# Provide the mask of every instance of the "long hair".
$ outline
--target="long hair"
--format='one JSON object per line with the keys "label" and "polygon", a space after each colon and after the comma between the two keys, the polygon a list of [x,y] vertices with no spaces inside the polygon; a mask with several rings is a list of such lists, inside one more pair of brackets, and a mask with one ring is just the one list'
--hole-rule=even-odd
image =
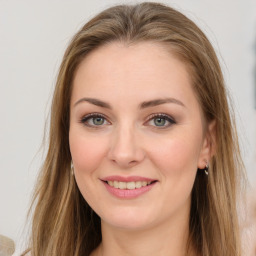
{"label": "long hair", "polygon": [[176,10],[162,4],[145,2],[135,5],[121,5],[110,8],[102,12],[92,19],[77,32],[71,41],[64,55],[60,68],[52,101],[48,151],[38,179],[33,201],[34,210],[30,245],[32,256],[46,255],[79,256],[87,256],[101,243],[101,228],[100,219],[90,207],[81,195],[70,170],[71,156],[69,146],[69,135],[70,101],[74,75],[81,61],[91,52],[105,44],[116,41],[133,44],[145,41],[155,42],[166,45],[176,57],[183,61],[188,67],[194,91],[207,122],[216,120],[216,141],[212,141],[215,145],[215,153],[211,160],[209,176],[203,175],[198,171],[193,189],[189,225],[189,239],[188,244],[194,248],[199,256],[241,256],[240,236],[237,212],[237,204],[240,188],[243,166],[239,150],[237,134],[233,118],[228,105],[227,94],[221,69],[213,47],[204,34],[191,20]]}

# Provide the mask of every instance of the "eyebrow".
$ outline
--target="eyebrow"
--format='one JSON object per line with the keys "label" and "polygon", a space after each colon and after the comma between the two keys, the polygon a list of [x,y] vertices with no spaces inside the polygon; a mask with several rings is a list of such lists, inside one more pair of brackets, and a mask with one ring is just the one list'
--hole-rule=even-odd
{"label": "eyebrow", "polygon": [[163,99],[158,99],[147,101],[144,102],[140,104],[140,108],[143,109],[148,107],[152,107],[160,105],[167,103],[172,103],[177,104],[181,106],[185,107],[184,102],[183,104],[180,100],[173,98],[165,98]]}
{"label": "eyebrow", "polygon": [[[186,106],[179,100],[174,98],[164,98],[162,99],[156,99],[148,101],[142,102],[139,106],[140,109],[144,109],[150,107],[152,107],[168,103],[172,103],[177,104],[184,107]],[[95,98],[81,98],[81,99],[77,101],[74,105],[74,107],[80,103],[83,102],[87,102],[92,104],[103,108],[112,109],[111,105],[108,103]]]}
{"label": "eyebrow", "polygon": [[92,104],[103,108],[112,109],[110,105],[110,104],[107,103],[98,99],[92,98],[81,98],[81,99],[77,101],[74,105],[74,107],[80,103],[83,102],[88,102]]}

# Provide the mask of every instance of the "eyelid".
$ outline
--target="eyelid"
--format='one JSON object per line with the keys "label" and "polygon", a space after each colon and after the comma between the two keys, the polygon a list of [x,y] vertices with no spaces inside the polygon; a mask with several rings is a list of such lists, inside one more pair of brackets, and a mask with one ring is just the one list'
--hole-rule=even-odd
{"label": "eyelid", "polygon": [[146,123],[147,123],[153,119],[158,117],[159,118],[163,118],[165,119],[170,123],[166,126],[162,126],[164,127],[158,126],[160,127],[154,126],[158,128],[156,129],[162,129],[167,128],[172,125],[175,124],[176,124],[176,123],[175,119],[171,116],[167,114],[163,113],[156,113],[149,115],[147,118]]}
{"label": "eyelid", "polygon": [[[79,122],[88,127],[93,128],[103,128],[101,127],[106,125],[91,125],[87,123],[86,122],[91,118],[99,117],[104,118],[104,119],[107,123],[107,125],[111,124],[111,123],[105,115],[100,113],[94,112],[95,113],[90,113],[83,116],[79,121]],[[147,118],[145,123],[147,123],[155,118],[162,118],[166,120],[170,123],[169,124],[165,126],[154,126],[158,129],[162,129],[167,128],[172,125],[176,123],[175,119],[171,116],[167,114],[163,113],[154,113],[150,115]]]}
{"label": "eyelid", "polygon": [[107,123],[110,124],[111,124],[106,116],[100,113],[94,112],[95,113],[90,113],[86,115],[83,116],[79,121],[79,122],[88,127],[93,128],[102,128],[100,127],[105,125],[98,125],[100,126],[95,125],[91,125],[85,122],[87,121],[91,118],[99,117],[104,118]]}

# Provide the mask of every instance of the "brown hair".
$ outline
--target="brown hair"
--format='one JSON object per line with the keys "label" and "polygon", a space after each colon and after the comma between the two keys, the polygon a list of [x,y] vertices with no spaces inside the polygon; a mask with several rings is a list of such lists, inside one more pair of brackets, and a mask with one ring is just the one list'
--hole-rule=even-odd
{"label": "brown hair", "polygon": [[198,172],[192,192],[192,199],[189,230],[190,234],[189,245],[196,249],[197,255],[212,256],[241,256],[241,251],[237,212],[237,199],[240,189],[239,185],[242,175],[243,165],[240,155],[236,130],[229,111],[225,86],[219,63],[213,48],[204,34],[194,23],[181,13],[167,6],[156,3],[142,3],[135,5],[121,5],[110,8],[100,13],[81,28],[73,38],[65,53],[59,72],[52,104],[48,152],[38,180],[33,202],[35,206],[32,226],[31,245],[31,252],[32,256],[46,255],[79,256],[89,255],[101,242],[100,218],[96,215],[81,195],[70,171],[71,156],[69,146],[69,107],[74,74],[80,63],[88,53],[109,42],[118,41],[131,44],[143,41],[151,41],[161,43],[169,46],[174,54],[185,63],[190,69],[194,89],[204,114],[206,121],[216,120],[215,156],[211,159],[209,177]]}

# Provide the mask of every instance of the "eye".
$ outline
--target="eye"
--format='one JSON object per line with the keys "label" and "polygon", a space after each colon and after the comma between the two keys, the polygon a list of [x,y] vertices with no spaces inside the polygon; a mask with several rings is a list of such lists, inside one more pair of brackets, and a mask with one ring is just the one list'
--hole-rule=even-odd
{"label": "eye", "polygon": [[104,115],[96,113],[92,113],[90,114],[89,114],[83,117],[80,122],[87,126],[95,128],[106,125],[110,124],[104,116]]}
{"label": "eye", "polygon": [[173,118],[168,115],[164,114],[154,114],[150,116],[149,117],[147,123],[151,126],[162,128],[166,128],[176,123]]}

